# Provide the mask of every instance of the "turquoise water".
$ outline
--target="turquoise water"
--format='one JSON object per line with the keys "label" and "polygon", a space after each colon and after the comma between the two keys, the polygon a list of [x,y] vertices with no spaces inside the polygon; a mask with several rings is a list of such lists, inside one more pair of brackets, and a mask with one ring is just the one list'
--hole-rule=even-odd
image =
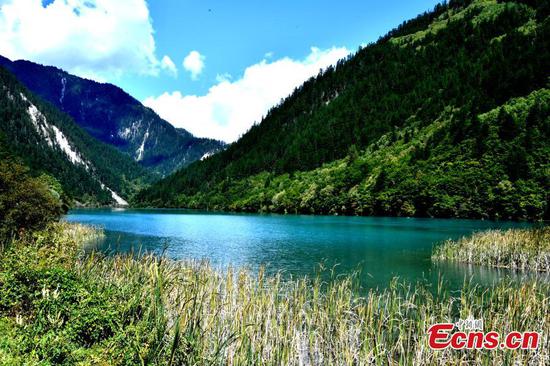
{"label": "turquoise water", "polygon": [[361,282],[365,288],[385,288],[393,277],[398,276],[403,280],[413,282],[424,280],[435,284],[441,275],[452,288],[460,288],[466,276],[483,285],[507,278],[518,279],[525,275],[508,271],[453,264],[433,264],[430,259],[432,247],[446,239],[455,238],[485,229],[529,226],[523,223],[463,220],[361,217],[315,216],[207,213],[192,211],[170,210],[144,210],[87,209],[71,211],[65,220],[100,226],[106,230],[106,239],[96,245],[97,249],[110,253],[134,251],[164,253],[173,259],[207,259],[214,267],[245,266],[254,271],[263,265],[270,274],[281,270],[286,276],[314,275],[322,262],[326,268],[334,268],[334,274],[349,273],[356,270],[361,270]]}

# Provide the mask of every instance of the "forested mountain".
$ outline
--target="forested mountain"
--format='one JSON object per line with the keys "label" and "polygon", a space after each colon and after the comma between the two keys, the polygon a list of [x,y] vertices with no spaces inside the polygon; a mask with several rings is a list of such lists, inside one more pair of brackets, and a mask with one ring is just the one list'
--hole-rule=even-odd
{"label": "forested mountain", "polygon": [[45,66],[27,61],[11,61],[0,56],[0,64],[9,70],[34,93],[69,115],[93,137],[118,149],[131,157],[141,165],[161,175],[166,175],[203,157],[222,150],[225,146],[224,142],[208,139],[196,138],[186,130],[179,131],[148,108],[119,88],[111,84],[97,82],[77,77],[55,67]]}
{"label": "forested mountain", "polygon": [[104,205],[116,204],[125,205],[128,199],[138,188],[150,183],[154,175],[125,155],[114,148],[96,140],[76,124],[72,118],[59,111],[55,107],[35,96],[8,71],[0,66],[0,160],[18,160],[30,168],[31,175],[46,174],[58,180],[64,192],[70,200],[75,200],[83,204]]}
{"label": "forested mountain", "polygon": [[306,82],[240,139],[225,151],[188,167],[139,194],[136,202],[141,205],[258,211],[456,217],[519,218],[537,219],[549,217],[550,157],[548,99],[550,60],[550,5],[548,1],[534,0],[515,1],[463,0],[446,3],[403,24],[379,40]]}

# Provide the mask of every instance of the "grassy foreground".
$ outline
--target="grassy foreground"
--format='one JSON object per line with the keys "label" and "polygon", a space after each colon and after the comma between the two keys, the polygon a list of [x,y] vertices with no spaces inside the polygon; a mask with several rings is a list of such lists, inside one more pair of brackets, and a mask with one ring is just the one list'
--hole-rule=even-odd
{"label": "grassy foreground", "polygon": [[[354,276],[342,277],[327,284],[318,279],[283,281],[279,276],[265,277],[262,272],[252,275],[244,270],[221,272],[202,262],[176,262],[152,256],[137,259],[127,256],[104,257],[98,254],[83,255],[81,242],[102,234],[88,228],[61,223],[12,243],[0,256],[0,365],[48,365],[52,364],[101,365],[254,365],[259,364],[276,365],[453,364],[469,363],[486,364],[546,364],[550,356],[549,338],[550,328],[550,284],[530,282],[515,287],[505,284],[486,289],[468,285],[461,293],[448,294],[443,285],[434,290],[421,285],[411,286],[394,281],[388,289],[359,297]],[[431,351],[427,345],[426,330],[431,324],[465,319],[469,316],[483,317],[485,329],[504,333],[514,330],[543,332],[542,344],[537,351]]]}
{"label": "grassy foreground", "polygon": [[434,249],[432,259],[439,261],[445,260],[498,267],[545,272],[550,272],[550,225],[541,228],[527,229],[492,230],[476,233],[468,237],[464,237],[457,241],[449,240]]}

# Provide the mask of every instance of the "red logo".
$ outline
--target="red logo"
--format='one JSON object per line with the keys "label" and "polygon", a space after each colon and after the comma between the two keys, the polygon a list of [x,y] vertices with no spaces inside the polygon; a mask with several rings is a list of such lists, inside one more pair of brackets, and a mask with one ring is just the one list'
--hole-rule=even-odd
{"label": "red logo", "polygon": [[[540,337],[539,332],[524,332],[522,333],[514,331],[509,333],[503,337],[501,342],[501,338],[499,333],[494,331],[483,332],[483,330],[463,331],[454,324],[450,323],[439,323],[431,326],[428,330],[428,339],[429,347],[435,350],[441,350],[450,347],[454,349],[496,349],[497,347],[509,349],[534,349],[538,348]],[[454,331],[456,327],[458,331]]]}

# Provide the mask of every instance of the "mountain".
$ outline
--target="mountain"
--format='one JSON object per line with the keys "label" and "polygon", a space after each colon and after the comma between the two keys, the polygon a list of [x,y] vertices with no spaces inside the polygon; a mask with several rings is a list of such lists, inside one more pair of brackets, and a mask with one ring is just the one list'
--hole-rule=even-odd
{"label": "mountain", "polygon": [[197,138],[185,130],[178,131],[170,124],[121,89],[111,84],[97,82],[81,78],[54,67],[44,66],[27,61],[12,61],[0,56],[0,64],[10,71],[34,93],[69,115],[92,136],[100,141],[115,147],[120,151],[130,156],[141,165],[163,176],[215,152],[222,150],[226,146],[223,142],[209,139]]}
{"label": "mountain", "polygon": [[76,124],[72,118],[61,112],[51,104],[34,95],[7,70],[0,66],[0,158],[20,161],[30,168],[31,173],[35,175],[46,174],[57,179],[68,197],[83,204],[94,205],[126,205],[129,198],[139,188],[151,183],[154,178],[152,174],[128,157],[114,148],[96,140]]}
{"label": "mountain", "polygon": [[549,140],[548,93],[550,70],[550,6],[548,1],[536,0],[513,1],[463,0],[444,3],[391,31],[385,36],[306,82],[226,150],[203,161],[197,162],[141,192],[136,197],[137,205],[252,211],[480,218],[549,218]]}

